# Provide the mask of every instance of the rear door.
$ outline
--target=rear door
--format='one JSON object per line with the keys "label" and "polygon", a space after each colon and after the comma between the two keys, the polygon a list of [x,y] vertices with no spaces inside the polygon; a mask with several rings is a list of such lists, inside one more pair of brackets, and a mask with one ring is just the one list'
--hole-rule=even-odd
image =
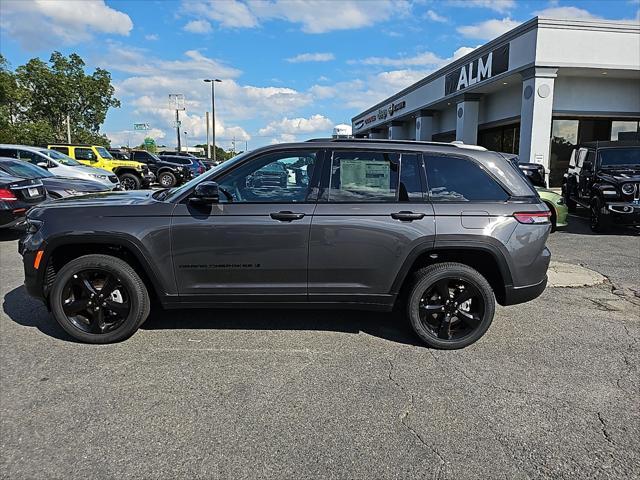
{"label": "rear door", "polygon": [[392,285],[406,258],[413,249],[421,245],[433,246],[435,231],[433,209],[425,200],[423,192],[424,171],[420,154],[413,152],[404,153],[366,150],[336,149],[328,153],[324,168],[319,200],[311,227],[309,249],[309,300],[316,302],[332,302],[355,301],[364,303],[385,304],[391,300]]}
{"label": "rear door", "polygon": [[590,201],[592,179],[595,166],[596,156],[595,150],[589,149],[581,160],[581,168],[578,177],[578,196],[581,203],[585,205],[589,205]]}

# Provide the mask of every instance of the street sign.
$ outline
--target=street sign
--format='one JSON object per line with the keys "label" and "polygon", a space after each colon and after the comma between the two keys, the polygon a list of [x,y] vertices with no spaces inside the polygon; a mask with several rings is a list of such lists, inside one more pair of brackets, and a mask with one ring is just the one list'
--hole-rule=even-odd
{"label": "street sign", "polygon": [[144,131],[146,130],[150,130],[150,127],[148,123],[134,123],[134,130],[138,131],[140,130]]}
{"label": "street sign", "polygon": [[185,98],[184,94],[169,94],[169,104],[171,109],[174,110],[185,110]]}

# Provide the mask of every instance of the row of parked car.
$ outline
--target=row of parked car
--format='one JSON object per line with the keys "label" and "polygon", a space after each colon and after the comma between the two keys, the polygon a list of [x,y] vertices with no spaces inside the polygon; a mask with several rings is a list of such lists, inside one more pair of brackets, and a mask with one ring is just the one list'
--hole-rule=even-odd
{"label": "row of parked car", "polygon": [[108,149],[102,146],[82,145],[50,145],[46,148],[21,145],[0,144],[0,228],[14,225],[19,222],[28,208],[48,198],[60,198],[73,195],[97,193],[113,190],[128,190],[148,188],[157,183],[164,188],[175,187],[203,173],[213,166],[212,162],[200,159],[186,152],[164,152],[158,155],[142,150]]}

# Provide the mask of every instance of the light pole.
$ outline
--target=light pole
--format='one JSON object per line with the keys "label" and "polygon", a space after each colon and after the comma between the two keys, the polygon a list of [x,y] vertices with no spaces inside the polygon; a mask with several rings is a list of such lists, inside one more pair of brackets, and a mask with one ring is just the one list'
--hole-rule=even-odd
{"label": "light pole", "polygon": [[216,160],[216,156],[215,133],[215,86],[214,88],[216,82],[221,82],[221,79],[205,79],[204,82],[211,83],[211,103],[212,107],[211,111],[212,135],[212,139],[213,155],[212,159],[215,164]]}
{"label": "light pole", "polygon": [[184,144],[185,142],[185,150],[188,154],[188,143],[187,136],[188,132],[186,131],[184,131],[185,140]]}

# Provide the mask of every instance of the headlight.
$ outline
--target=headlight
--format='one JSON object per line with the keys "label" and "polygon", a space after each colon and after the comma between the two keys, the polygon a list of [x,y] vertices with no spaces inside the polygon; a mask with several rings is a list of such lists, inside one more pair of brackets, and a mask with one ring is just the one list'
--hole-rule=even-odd
{"label": "headlight", "polygon": [[631,195],[634,193],[635,189],[635,185],[631,183],[624,183],[621,188],[622,192],[626,195]]}
{"label": "headlight", "polygon": [[175,170],[180,171],[184,171],[185,169],[184,167],[180,166],[175,168],[177,169]]}
{"label": "headlight", "polygon": [[105,180],[107,179],[107,175],[99,174],[88,174],[91,176],[98,179]]}

